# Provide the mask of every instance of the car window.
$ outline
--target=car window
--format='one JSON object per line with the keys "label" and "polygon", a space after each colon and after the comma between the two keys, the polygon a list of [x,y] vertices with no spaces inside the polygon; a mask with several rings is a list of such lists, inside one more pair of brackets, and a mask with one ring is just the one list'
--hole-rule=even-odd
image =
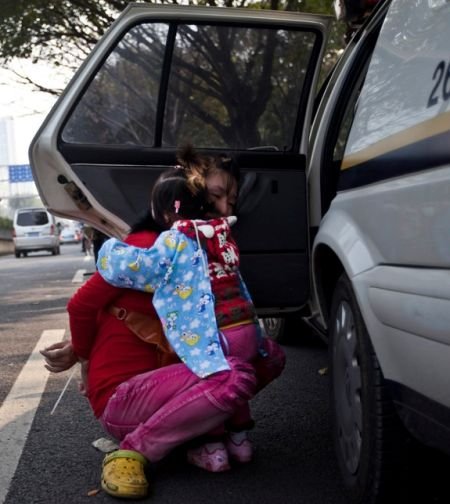
{"label": "car window", "polygon": [[130,144],[153,145],[154,139],[157,102],[164,55],[164,47],[169,28],[167,24],[144,24],[133,27],[121,40],[100,69],[69,119],[62,133],[63,140],[70,143],[115,144]]}
{"label": "car window", "polygon": [[175,147],[188,141],[199,147],[238,149],[269,147],[274,150],[284,150],[292,148],[302,97],[302,89],[312,63],[311,56],[316,47],[318,34],[312,31],[215,25],[147,23],[135,26],[121,39],[98,72],[69,118],[62,132],[63,141],[69,143],[84,143],[108,145],[127,144],[149,147]]}
{"label": "car window", "polygon": [[169,85],[163,141],[164,146],[175,146],[189,139],[196,145],[202,147],[214,146],[238,149],[251,147],[272,146],[280,150],[286,147],[291,147],[303,82],[315,38],[315,34],[283,30],[214,26],[182,26],[178,30]]}
{"label": "car window", "polygon": [[367,64],[366,66],[350,95],[350,97],[347,103],[338,132],[338,134],[333,154],[333,161],[340,163],[344,156],[345,149],[353,122],[356,113],[358,101],[365,78],[367,68]]}
{"label": "car window", "polygon": [[45,225],[49,223],[48,216],[46,212],[38,211],[19,213],[17,217],[17,225],[22,226]]}
{"label": "car window", "polygon": [[[321,172],[321,202],[323,214],[327,211],[336,193],[342,186],[342,164],[346,147],[358,108],[361,91],[365,81],[367,73],[381,26],[380,19],[375,26],[357,49],[352,49],[348,54],[353,59],[350,68],[345,70],[344,79],[340,85],[339,92],[333,106],[333,111],[327,128],[326,139],[323,143],[324,151]],[[334,87],[330,89],[335,90],[333,82],[328,85]],[[336,71],[339,77],[340,70],[338,67]]]}

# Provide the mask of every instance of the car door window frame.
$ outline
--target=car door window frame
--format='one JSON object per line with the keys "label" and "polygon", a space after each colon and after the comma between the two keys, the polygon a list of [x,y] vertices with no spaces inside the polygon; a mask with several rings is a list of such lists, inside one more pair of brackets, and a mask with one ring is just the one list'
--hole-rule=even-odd
{"label": "car door window frame", "polygon": [[[329,122],[325,138],[321,169],[320,185],[321,197],[321,208],[322,216],[326,213],[338,190],[339,179],[342,159],[335,159],[336,146],[340,137],[343,143],[343,152],[351,129],[360,92],[368,70],[370,62],[381,28],[384,17],[380,16],[375,22],[375,26],[371,29],[359,48],[351,67],[346,73],[346,77],[340,88],[340,93],[332,112],[332,118]],[[347,125],[342,124],[349,115],[353,116],[351,122]],[[347,130],[342,137],[343,127]],[[351,42],[356,44],[358,40],[356,39]]]}
{"label": "car door window frame", "polygon": [[[284,23],[264,24],[217,22],[202,22],[185,20],[182,24],[189,24],[246,28],[284,30],[302,33],[310,33],[314,36],[305,71],[298,101],[297,112],[290,135],[290,147],[283,149],[289,152],[298,152],[304,135],[310,95],[315,72],[316,64],[323,42],[323,35],[317,27],[303,27],[295,28]],[[181,23],[171,20],[157,19],[154,23],[167,24],[168,28],[163,65],[162,65],[155,120],[155,131],[153,145],[137,145],[143,151],[154,149],[162,149],[171,150],[161,146],[164,127],[164,119],[168,90],[168,82],[170,78],[173,54],[178,27]],[[64,139],[64,131],[73,114],[85,95],[99,71],[104,65],[109,56],[113,53],[124,36],[135,26],[146,22],[142,20],[126,27],[117,37],[114,43],[105,54],[94,70],[90,79],[86,82],[62,124],[58,138],[58,145],[62,151],[72,151],[73,155],[77,150],[90,149],[98,149],[103,152],[110,149],[116,151],[126,147],[126,145],[116,144],[103,144],[83,142],[79,144]],[[267,147],[259,146],[260,150]]]}

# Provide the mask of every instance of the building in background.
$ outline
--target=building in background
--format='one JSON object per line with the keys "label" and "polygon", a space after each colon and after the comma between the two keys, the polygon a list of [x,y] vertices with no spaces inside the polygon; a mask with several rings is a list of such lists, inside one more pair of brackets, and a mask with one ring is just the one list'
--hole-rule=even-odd
{"label": "building in background", "polygon": [[28,206],[42,206],[37,189],[34,183],[28,159],[28,146],[42,119],[41,117],[24,117],[16,119],[11,117],[0,117],[0,217],[7,217],[12,218],[15,209]]}

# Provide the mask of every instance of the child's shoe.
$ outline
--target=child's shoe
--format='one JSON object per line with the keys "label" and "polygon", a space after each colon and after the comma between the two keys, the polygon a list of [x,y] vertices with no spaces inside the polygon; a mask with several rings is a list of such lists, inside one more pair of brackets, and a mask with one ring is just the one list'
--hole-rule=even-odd
{"label": "child's shoe", "polygon": [[229,432],[227,440],[227,450],[230,457],[234,460],[240,463],[246,463],[251,461],[253,453],[253,449],[252,444],[248,436],[248,431],[242,431],[240,432]]}
{"label": "child's shoe", "polygon": [[142,498],[147,496],[148,490],[148,483],[144,472],[144,468],[147,463],[146,459],[140,453],[130,450],[117,450],[109,454],[104,458],[103,465],[101,486],[106,493],[115,497],[126,498]]}
{"label": "child's shoe", "polygon": [[192,448],[187,451],[187,461],[191,464],[211,472],[222,472],[230,469],[227,451],[223,442],[213,442],[209,443],[206,443],[196,448]]}

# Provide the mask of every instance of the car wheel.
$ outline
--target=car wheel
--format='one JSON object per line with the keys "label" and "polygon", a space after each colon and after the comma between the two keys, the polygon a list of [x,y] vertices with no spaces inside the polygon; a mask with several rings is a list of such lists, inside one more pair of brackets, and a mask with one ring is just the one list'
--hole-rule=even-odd
{"label": "car wheel", "polygon": [[330,360],[330,401],[332,421],[332,429],[337,460],[351,504],[376,504],[390,501],[395,493],[402,486],[399,482],[399,476],[403,469],[402,461],[407,435],[395,411],[389,396],[383,376],[355,297],[350,281],[344,273],[339,280],[334,292],[330,316],[329,346]]}
{"label": "car wheel", "polygon": [[15,251],[14,253],[16,258],[20,258],[21,254],[20,251],[15,250]]}

